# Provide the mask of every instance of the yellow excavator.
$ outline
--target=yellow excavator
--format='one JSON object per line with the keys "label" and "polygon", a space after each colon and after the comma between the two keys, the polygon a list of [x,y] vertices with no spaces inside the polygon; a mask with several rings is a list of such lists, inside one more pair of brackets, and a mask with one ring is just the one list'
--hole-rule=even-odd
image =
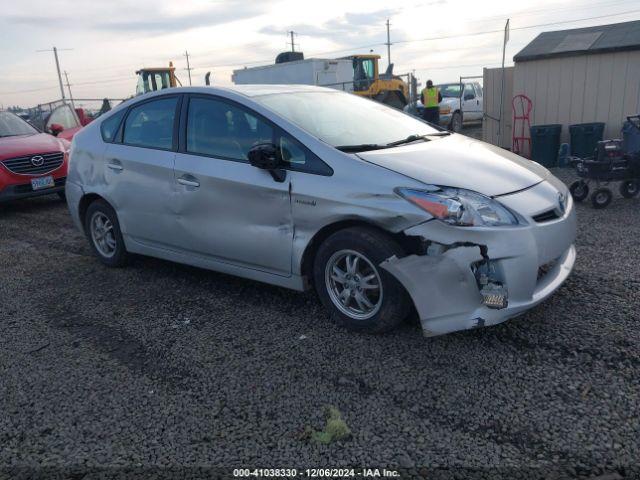
{"label": "yellow excavator", "polygon": [[380,55],[370,54],[364,54],[360,55],[352,55],[341,59],[352,59],[354,72],[353,87],[353,93],[357,95],[368,97],[385,104],[401,109],[407,105],[409,97],[409,87],[405,81],[400,77],[393,74],[393,64],[390,64],[385,73],[379,73],[379,65]]}
{"label": "yellow excavator", "polygon": [[147,68],[143,68],[135,72],[138,78],[136,89],[136,95],[139,95],[150,92],[164,89],[177,87],[178,85],[183,86],[175,74],[175,68],[172,62],[169,62],[169,67]]}

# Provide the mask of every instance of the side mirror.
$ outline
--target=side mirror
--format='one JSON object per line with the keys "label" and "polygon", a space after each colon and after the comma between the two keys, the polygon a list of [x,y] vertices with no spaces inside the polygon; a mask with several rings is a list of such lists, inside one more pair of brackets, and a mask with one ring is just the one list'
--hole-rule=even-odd
{"label": "side mirror", "polygon": [[248,160],[252,166],[262,169],[271,170],[279,168],[281,164],[278,151],[276,146],[270,143],[264,143],[253,146],[248,153]]}
{"label": "side mirror", "polygon": [[464,100],[473,100],[475,97],[475,95],[471,93],[469,93],[464,95]]}
{"label": "side mirror", "polygon": [[278,148],[274,144],[268,143],[261,143],[253,146],[248,153],[248,159],[251,165],[257,168],[268,170],[275,181],[282,182],[286,179],[286,171],[282,168],[283,164]]}
{"label": "side mirror", "polygon": [[55,124],[51,124],[49,128],[51,134],[55,136],[56,136],[62,132],[63,130],[64,132],[64,128],[62,125],[53,123]]}

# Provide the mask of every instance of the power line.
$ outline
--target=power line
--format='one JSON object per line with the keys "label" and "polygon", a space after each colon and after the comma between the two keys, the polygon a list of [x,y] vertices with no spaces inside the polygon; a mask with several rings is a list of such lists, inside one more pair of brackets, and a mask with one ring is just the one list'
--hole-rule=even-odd
{"label": "power line", "polygon": [[[623,15],[640,12],[640,9],[639,9],[605,15],[563,21],[540,24],[511,28],[512,31],[517,30],[524,30],[534,28],[552,26],[578,22],[582,21],[593,20]],[[451,35],[436,37],[431,37],[418,39],[395,41],[396,44],[401,44],[438,40],[458,38],[482,35],[496,33],[502,33],[504,29],[494,29],[496,30],[491,30],[455,35]]]}

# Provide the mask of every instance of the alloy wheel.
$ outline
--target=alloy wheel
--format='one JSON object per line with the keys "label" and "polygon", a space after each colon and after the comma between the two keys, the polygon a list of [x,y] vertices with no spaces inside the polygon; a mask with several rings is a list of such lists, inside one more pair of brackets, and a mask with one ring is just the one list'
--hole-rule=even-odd
{"label": "alloy wheel", "polygon": [[109,259],[115,255],[117,246],[114,228],[110,219],[103,213],[98,211],[93,214],[90,224],[90,228],[91,238],[95,247],[100,254]]}
{"label": "alloy wheel", "polygon": [[362,254],[353,250],[341,250],[334,253],[327,262],[325,270],[325,284],[330,297],[333,303],[342,313],[354,319],[365,320],[372,317],[379,311],[382,304],[383,294],[382,281],[379,273],[375,266]]}

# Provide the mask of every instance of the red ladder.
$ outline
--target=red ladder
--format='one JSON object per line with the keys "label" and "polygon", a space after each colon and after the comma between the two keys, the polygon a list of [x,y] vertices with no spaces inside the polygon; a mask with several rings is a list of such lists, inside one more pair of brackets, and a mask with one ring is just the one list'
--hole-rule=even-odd
{"label": "red ladder", "polygon": [[[512,102],[513,117],[512,128],[512,151],[517,154],[530,159],[531,149],[530,124],[530,116],[533,106],[532,101],[526,95],[520,94],[513,97]],[[525,151],[525,144],[527,147]]]}

